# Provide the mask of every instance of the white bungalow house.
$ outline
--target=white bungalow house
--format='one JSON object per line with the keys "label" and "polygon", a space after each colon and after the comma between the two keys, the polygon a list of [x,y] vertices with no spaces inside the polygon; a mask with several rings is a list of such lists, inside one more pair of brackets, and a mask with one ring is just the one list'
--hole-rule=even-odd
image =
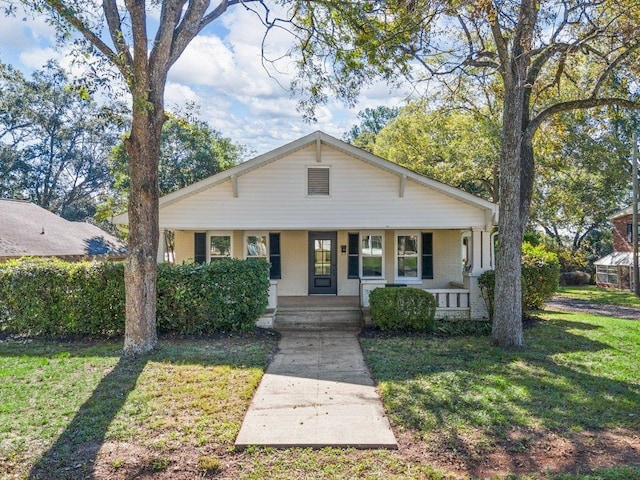
{"label": "white bungalow house", "polygon": [[[289,299],[316,296],[349,297],[367,308],[369,294],[373,288],[401,285],[428,290],[437,295],[439,317],[486,318],[486,309],[477,285],[477,278],[483,271],[493,268],[493,232],[497,222],[497,205],[418,174],[318,131],[161,198],[160,203],[160,232],[173,231],[175,240],[174,257],[176,262],[190,261],[208,262],[227,257],[241,258],[261,257],[271,261],[270,307],[274,309]],[[159,261],[166,259],[165,242],[160,241]],[[126,214],[115,220],[126,224]]]}

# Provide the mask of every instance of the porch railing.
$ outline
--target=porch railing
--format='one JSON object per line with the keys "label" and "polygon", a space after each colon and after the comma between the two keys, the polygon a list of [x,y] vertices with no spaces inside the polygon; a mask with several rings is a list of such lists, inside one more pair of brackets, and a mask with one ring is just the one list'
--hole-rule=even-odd
{"label": "porch railing", "polygon": [[436,297],[436,318],[458,318],[463,317],[468,318],[470,314],[470,304],[469,300],[470,296],[470,291],[467,289],[424,289]]}

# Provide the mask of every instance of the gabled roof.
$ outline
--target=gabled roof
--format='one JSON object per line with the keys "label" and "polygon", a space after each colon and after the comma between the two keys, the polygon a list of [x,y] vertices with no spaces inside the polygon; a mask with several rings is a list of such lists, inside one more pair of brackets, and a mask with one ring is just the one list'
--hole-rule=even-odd
{"label": "gabled roof", "polygon": [[13,258],[25,256],[68,257],[78,258],[93,257],[123,258],[126,254],[126,244],[119,239],[88,223],[68,221],[30,202],[8,199],[0,199],[0,258]]}
{"label": "gabled roof", "polygon": [[[497,224],[498,210],[497,205],[481,198],[427,177],[356,147],[320,131],[317,131],[299,139],[242,163],[234,167],[224,171],[160,198],[160,209],[196,194],[230,179],[234,181],[241,176],[260,167],[314,144],[320,149],[322,145],[327,145],[353,157],[398,176],[401,179],[410,179],[418,183],[470,205],[485,211],[491,223]],[[129,216],[125,213],[114,217],[113,222],[117,224],[126,224]]]}
{"label": "gabled roof", "polygon": [[[631,205],[617,212],[610,217],[608,218],[611,220],[633,214],[633,205]],[[640,204],[639,202],[639,206],[640,208]]]}

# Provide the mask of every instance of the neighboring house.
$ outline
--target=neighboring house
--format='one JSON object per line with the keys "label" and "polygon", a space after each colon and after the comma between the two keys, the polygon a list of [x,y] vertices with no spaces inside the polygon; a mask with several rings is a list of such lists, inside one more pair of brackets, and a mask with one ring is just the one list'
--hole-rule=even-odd
{"label": "neighboring house", "polygon": [[71,261],[90,259],[111,260],[120,260],[126,256],[126,244],[92,224],[68,221],[30,202],[18,200],[0,199],[0,261],[27,256],[40,257],[55,257]]}
{"label": "neighboring house", "polygon": [[602,258],[594,262],[596,269],[596,285],[603,287],[626,289],[633,290],[633,274],[632,213],[632,205],[612,216],[610,219],[613,225],[613,253]]}
{"label": "neighboring house", "polygon": [[[428,290],[438,295],[439,315],[478,318],[486,317],[486,309],[477,285],[477,278],[483,271],[493,268],[493,233],[497,220],[497,205],[423,176],[320,132],[316,132],[161,198],[159,214],[161,232],[173,231],[175,261],[208,262],[223,258],[264,258],[271,262],[270,308],[286,298],[325,295],[356,298],[366,308],[370,291],[375,288],[399,284]],[[114,218],[115,223],[127,223],[127,214]],[[167,258],[162,240],[158,260]]]}

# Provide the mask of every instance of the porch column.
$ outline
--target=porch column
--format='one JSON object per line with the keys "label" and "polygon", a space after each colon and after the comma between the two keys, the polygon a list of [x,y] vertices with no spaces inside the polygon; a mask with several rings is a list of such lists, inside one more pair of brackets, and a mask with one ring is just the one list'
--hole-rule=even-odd
{"label": "porch column", "polygon": [[491,269],[491,233],[480,228],[473,228],[471,238],[471,259],[472,269],[464,274],[464,285],[470,292],[469,302],[471,319],[480,319],[488,317],[486,303],[482,296],[478,281],[479,276],[485,271]]}
{"label": "porch column", "polygon": [[166,241],[165,237],[166,233],[166,230],[162,229],[160,231],[158,246],[157,261],[157,263],[164,263],[165,261],[166,245]]}

